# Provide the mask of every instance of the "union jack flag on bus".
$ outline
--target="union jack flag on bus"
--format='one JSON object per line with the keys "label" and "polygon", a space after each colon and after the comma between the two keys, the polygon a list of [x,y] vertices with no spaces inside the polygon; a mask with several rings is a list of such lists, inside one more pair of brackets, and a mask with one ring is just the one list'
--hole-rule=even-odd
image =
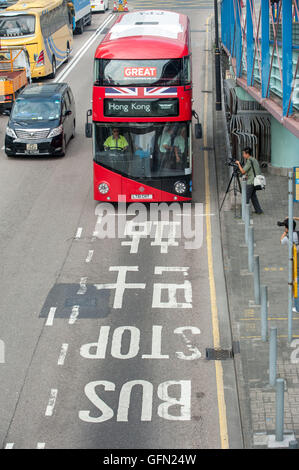
{"label": "union jack flag on bus", "polygon": [[116,87],[105,87],[105,97],[118,98],[134,98],[134,97],[139,99],[143,98],[172,98],[177,96],[177,87],[120,87],[122,88]]}

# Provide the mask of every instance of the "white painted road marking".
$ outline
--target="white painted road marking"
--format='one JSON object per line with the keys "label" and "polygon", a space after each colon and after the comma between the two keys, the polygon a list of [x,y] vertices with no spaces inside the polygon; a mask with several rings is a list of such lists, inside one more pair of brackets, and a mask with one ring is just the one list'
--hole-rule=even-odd
{"label": "white painted road marking", "polygon": [[82,234],[82,229],[83,231],[82,227],[79,227],[77,230],[75,237],[75,239],[79,239],[80,238]]}
{"label": "white painted road marking", "polygon": [[146,283],[125,283],[126,277],[126,273],[129,271],[139,271],[139,266],[110,266],[108,271],[118,271],[118,274],[116,283],[104,284],[93,284],[98,290],[105,289],[115,289],[115,294],[113,308],[116,309],[122,308],[123,298],[124,293],[126,289],[145,289]]}
{"label": "white painted road marking", "polygon": [[86,258],[86,263],[89,263],[92,259],[94,252],[94,250],[89,250],[88,255]]}
{"label": "white painted road marking", "polygon": [[72,307],[72,311],[69,319],[69,324],[74,324],[76,321],[79,315],[79,307],[80,306],[76,305]]}
{"label": "white painted road marking", "polygon": [[78,291],[77,292],[78,295],[84,295],[86,293],[87,289],[86,282],[87,284],[87,277],[81,277],[80,283],[80,287]]}
{"label": "white painted road marking", "polygon": [[52,416],[53,414],[54,409],[57,396],[58,390],[56,389],[51,389],[51,392],[48,404],[46,409],[45,416]]}
{"label": "white painted road marking", "polygon": [[[154,283],[153,288],[153,295],[152,308],[192,308],[192,286],[190,281],[185,280],[183,284],[169,283]],[[188,273],[189,267],[166,267],[156,266],[154,272],[159,275],[163,274],[164,271],[169,272],[173,271],[176,272],[182,272],[186,276]],[[184,290],[184,294],[186,302],[177,302],[176,298],[176,294],[178,290]],[[168,301],[162,301],[162,291],[168,290]]]}
{"label": "white painted road marking", "polygon": [[191,342],[187,337],[185,333],[186,329],[187,330],[191,331],[192,334],[200,334],[201,332],[199,328],[195,327],[179,327],[174,330],[175,335],[176,334],[181,334],[186,345],[188,349],[188,350],[193,353],[189,356],[187,356],[182,352],[175,352],[176,356],[180,359],[187,360],[195,360],[200,358],[201,354],[197,347],[194,347]]}
{"label": "white painted road marking", "polygon": [[5,447],[5,449],[13,449],[14,445],[14,443],[7,443]]}
{"label": "white painted road marking", "polygon": [[99,27],[93,35],[86,41],[66,67],[56,78],[53,82],[61,82],[66,80],[66,78],[74,67],[75,67],[82,57],[87,51],[89,48],[102,32],[107,24],[112,20],[114,14],[110,14],[107,18]]}
{"label": "white painted road marking", "polygon": [[61,351],[59,356],[58,363],[56,364],[60,365],[63,365],[64,363],[68,348],[68,344],[67,343],[63,343],[65,344],[62,344]]}
{"label": "white painted road marking", "polygon": [[[164,419],[174,421],[189,421],[191,418],[191,381],[187,380],[169,380],[158,385],[157,394],[162,401],[157,408],[157,415]],[[118,409],[116,419],[119,422],[128,422],[128,418],[130,405],[136,407],[134,397],[132,398],[132,389],[137,386],[139,390],[142,386],[142,397],[140,421],[151,421],[154,401],[153,399],[154,385],[150,382],[146,380],[134,380],[126,382],[122,386],[119,395]],[[98,395],[100,386],[104,387],[104,391],[114,392],[116,388],[115,383],[108,381],[94,381],[87,384],[84,389],[86,396],[96,408],[102,412],[100,414],[89,410],[83,410],[79,411],[79,418],[83,421],[91,423],[99,423],[110,420],[114,415],[114,410],[103,401]],[[180,387],[179,397],[177,396],[178,390],[175,397],[170,396],[168,390],[173,386]],[[174,407],[176,415],[170,414]],[[97,416],[92,416],[94,412]],[[178,409],[181,411],[178,415]]]}
{"label": "white painted road marking", "polygon": [[53,324],[55,314],[56,310],[56,307],[51,307],[47,318],[46,325],[47,326],[52,326]]}
{"label": "white painted road marking", "polygon": [[38,444],[37,442],[37,445],[36,449],[44,449],[45,447],[45,443],[39,442]]}
{"label": "white painted road marking", "polygon": [[[98,338],[96,342],[89,343],[85,344],[80,347],[80,355],[85,359],[104,359],[108,358],[107,353],[108,344],[110,344],[109,337],[111,332],[112,337],[110,354],[112,358],[121,359],[131,359],[140,354],[140,345],[144,345],[144,341],[140,341],[141,335],[145,336],[149,333],[134,326],[122,326],[118,327],[112,332],[110,326],[101,326]],[[186,334],[197,335],[202,334],[199,328],[192,326],[182,326],[173,330],[173,334],[182,336],[183,342],[186,346],[190,354],[186,355],[183,351],[177,351],[174,353],[177,359],[182,360],[195,360],[200,358],[201,354],[197,347],[193,346],[191,341]],[[169,359],[169,354],[162,354],[162,334],[163,326],[159,325],[152,325],[151,349],[150,354],[142,354],[141,359]],[[128,341],[127,332],[131,335]],[[170,341],[164,342],[167,346]],[[122,340],[125,334],[126,340]]]}

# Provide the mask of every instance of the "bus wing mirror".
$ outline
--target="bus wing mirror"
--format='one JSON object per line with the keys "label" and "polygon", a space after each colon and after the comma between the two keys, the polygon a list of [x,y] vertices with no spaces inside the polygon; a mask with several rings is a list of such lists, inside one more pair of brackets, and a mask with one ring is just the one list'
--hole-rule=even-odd
{"label": "bus wing mirror", "polygon": [[202,137],[202,127],[200,123],[196,123],[198,124],[195,124],[195,135],[196,139],[201,139]]}
{"label": "bus wing mirror", "polygon": [[92,136],[92,123],[89,123],[88,119],[92,114],[92,110],[88,110],[86,114],[86,119],[85,130],[85,134],[87,138],[91,138]]}
{"label": "bus wing mirror", "polygon": [[86,123],[85,126],[85,134],[87,138],[91,138],[92,136],[92,124],[90,123]]}
{"label": "bus wing mirror", "polygon": [[202,137],[202,126],[199,122],[199,118],[198,115],[195,110],[192,110],[192,114],[195,119],[197,120],[197,123],[195,125],[195,136],[197,139],[201,139]]}

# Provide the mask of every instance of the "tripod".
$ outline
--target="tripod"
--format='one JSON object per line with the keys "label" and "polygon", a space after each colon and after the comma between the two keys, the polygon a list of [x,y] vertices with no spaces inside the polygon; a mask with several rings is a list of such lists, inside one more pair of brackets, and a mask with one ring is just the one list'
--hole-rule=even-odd
{"label": "tripod", "polygon": [[[223,205],[226,197],[229,192],[232,191],[234,192],[234,196],[235,206],[234,210],[235,212],[235,217],[237,217],[236,210],[236,202],[237,192],[241,193],[241,187],[238,170],[239,169],[234,166],[233,167],[233,172],[229,181],[223,200],[220,207],[220,212],[221,210]],[[233,187],[231,190],[230,188],[232,181],[233,183]]]}

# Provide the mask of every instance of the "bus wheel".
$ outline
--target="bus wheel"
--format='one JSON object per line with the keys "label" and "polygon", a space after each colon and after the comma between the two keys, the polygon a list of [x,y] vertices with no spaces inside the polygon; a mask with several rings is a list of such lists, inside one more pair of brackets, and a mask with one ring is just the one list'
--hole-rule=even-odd
{"label": "bus wheel", "polygon": [[54,79],[56,75],[56,61],[54,56],[53,55],[52,62],[52,73],[50,74],[50,78]]}

